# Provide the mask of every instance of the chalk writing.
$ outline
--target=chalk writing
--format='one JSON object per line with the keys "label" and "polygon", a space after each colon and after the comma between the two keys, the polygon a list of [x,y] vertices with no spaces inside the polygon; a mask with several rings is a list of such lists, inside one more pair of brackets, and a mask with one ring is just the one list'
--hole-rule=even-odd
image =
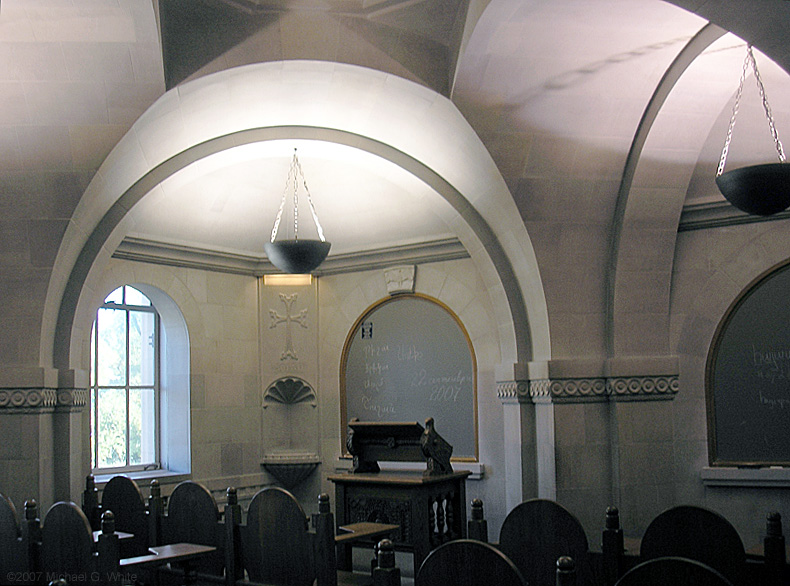
{"label": "chalk writing", "polygon": [[761,389],[759,392],[759,400],[760,404],[768,406],[772,409],[777,408],[783,409],[790,406],[790,398],[776,398],[766,397],[763,393]]}
{"label": "chalk writing", "polygon": [[766,350],[760,349],[753,345],[752,350],[752,359],[756,377],[775,383],[780,380],[787,380],[790,376],[790,349],[771,350],[771,349]]}
{"label": "chalk writing", "polygon": [[384,414],[393,414],[396,412],[393,404],[391,403],[384,405],[376,403],[370,396],[362,396],[362,408],[366,411],[375,413],[380,420]]}
{"label": "chalk writing", "polygon": [[424,353],[418,349],[416,345],[399,345],[397,352],[397,357],[399,361],[411,361],[418,362],[422,360],[424,356]]}
{"label": "chalk writing", "polygon": [[372,374],[381,375],[389,370],[389,365],[378,362],[371,363],[365,363],[365,374],[368,375]]}
{"label": "chalk writing", "polygon": [[387,345],[378,346],[370,344],[363,345],[363,352],[366,357],[381,356],[386,355],[389,351],[389,346]]}

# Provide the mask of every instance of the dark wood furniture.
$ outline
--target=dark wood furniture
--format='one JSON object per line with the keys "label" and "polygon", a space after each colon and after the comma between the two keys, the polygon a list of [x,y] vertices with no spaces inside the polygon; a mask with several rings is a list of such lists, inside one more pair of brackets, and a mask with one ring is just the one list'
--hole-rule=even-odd
{"label": "dark wood furniture", "polygon": [[709,566],[695,560],[679,557],[660,557],[639,564],[630,570],[617,582],[615,586],[734,586],[724,576]]}
{"label": "dark wood furniture", "polygon": [[476,540],[460,539],[443,544],[431,552],[421,564],[416,574],[415,586],[479,586],[489,584],[493,586],[527,586],[528,582],[513,562],[504,554],[492,545]]}
{"label": "dark wood furniture", "polygon": [[728,579],[734,585],[745,585],[744,577],[746,556],[742,541],[737,531],[728,520],[718,513],[698,506],[683,505],[668,509],[653,519],[646,529],[641,541],[640,552],[640,559],[644,561],[662,557],[683,557],[698,561],[716,570]]}
{"label": "dark wood furniture", "polygon": [[[163,510],[158,484],[152,484],[152,497],[148,504],[149,539],[159,536],[166,542],[153,543],[140,555],[125,558],[120,555],[121,544],[134,536],[116,530],[114,513],[108,509],[102,512],[99,531],[92,530],[87,515],[73,503],[58,503],[49,510],[42,527],[34,500],[25,504],[25,521],[20,525],[13,503],[0,494],[0,561],[6,577],[11,574],[15,585],[44,584],[56,577],[71,577],[71,582],[97,586],[142,578],[144,583],[180,583],[223,584],[230,586],[257,584],[253,576],[269,584],[316,584],[320,586],[369,586],[371,577],[337,571],[335,525],[328,494],[319,495],[319,513],[313,516],[312,526],[294,497],[282,489],[266,489],[252,499],[248,524],[243,524],[235,488],[227,488],[228,501],[221,521],[216,502],[205,488],[193,482],[179,484],[171,495],[167,514],[156,513]],[[361,523],[351,526],[338,537],[339,542],[347,544],[359,539],[375,539],[394,530],[398,526]],[[384,566],[375,566],[378,586],[399,586],[399,575],[392,556]],[[307,568],[303,582],[293,581],[294,568]],[[124,492],[135,504],[141,499],[135,490]],[[88,497],[88,511],[93,513],[99,502]],[[115,505],[120,511],[125,507],[122,499]],[[246,564],[251,580],[245,579]]]}
{"label": "dark wood furniture", "polygon": [[146,504],[142,494],[137,484],[127,476],[119,475],[109,480],[102,491],[101,506],[101,512],[108,510],[113,512],[117,531],[130,534],[131,537],[120,540],[121,557],[127,558],[146,554],[149,546],[149,522],[147,516]]}
{"label": "dark wood furniture", "polygon": [[[466,528],[465,491],[465,480],[470,473],[465,471],[440,475],[424,476],[421,472],[407,473],[383,472],[333,475],[328,478],[336,486],[336,518],[340,526],[363,522],[374,522],[400,526],[391,538],[397,550],[412,552],[414,557],[414,567],[418,568],[430,551],[445,542],[465,537]],[[338,562],[341,569],[351,569],[351,546],[341,541]],[[373,547],[373,540],[359,540],[362,544]]]}
{"label": "dark wood furniture", "polygon": [[[310,532],[308,519],[298,501],[287,491],[281,488],[271,487],[259,491],[253,498],[249,507],[246,527],[241,528],[243,563],[252,581],[276,585],[303,586],[310,586],[316,578],[317,566],[317,543],[315,534]],[[334,561],[334,554],[331,560],[322,560],[322,564]],[[331,567],[328,571],[336,572],[336,567]]]}
{"label": "dark wood furniture", "polygon": [[161,526],[162,544],[189,543],[214,547],[215,551],[211,554],[204,556],[194,564],[195,570],[201,573],[223,577],[225,568],[226,527],[221,521],[220,511],[214,498],[206,487],[193,481],[183,481],[176,486],[168,499],[167,514],[161,517]]}
{"label": "dark wood furniture", "polygon": [[98,576],[98,560],[94,558],[94,545],[92,529],[87,518],[79,507],[70,502],[57,502],[47,511],[42,527],[39,565],[38,570],[44,575],[50,577],[63,577],[69,582],[89,582],[92,575]]}
{"label": "dark wood furniture", "polygon": [[532,499],[518,504],[506,517],[500,531],[498,547],[515,563],[531,586],[552,586],[555,581],[557,560],[563,556],[569,556],[574,560],[579,584],[593,584],[593,578],[588,556],[588,541],[582,525],[574,515],[554,501],[543,499]]}
{"label": "dark wood furniture", "polygon": [[188,543],[176,543],[174,544],[150,547],[147,554],[119,560],[119,571],[129,573],[144,569],[151,569],[155,570],[166,564],[174,567],[178,567],[184,578],[182,583],[186,586],[196,583],[198,579],[197,573],[194,568],[194,564],[206,556],[214,555],[216,551],[214,547]]}
{"label": "dark wood furniture", "polygon": [[0,577],[12,576],[16,573],[23,573],[26,569],[26,556],[23,550],[22,537],[18,516],[12,501],[0,493]]}
{"label": "dark wood furniture", "polygon": [[[470,473],[453,471],[450,461],[452,447],[436,431],[433,418],[426,418],[425,427],[416,422],[361,422],[353,419],[348,425],[346,447],[354,459],[352,473],[329,476],[336,488],[336,515],[339,526],[368,522],[398,525],[400,529],[391,536],[396,550],[413,552],[415,570],[431,550],[448,541],[466,537],[466,512],[465,481]],[[425,462],[426,467],[423,471],[407,472],[381,471],[378,461],[399,462]],[[351,569],[352,547],[340,541],[338,562],[341,569]],[[373,546],[373,539],[361,540],[364,545]]]}

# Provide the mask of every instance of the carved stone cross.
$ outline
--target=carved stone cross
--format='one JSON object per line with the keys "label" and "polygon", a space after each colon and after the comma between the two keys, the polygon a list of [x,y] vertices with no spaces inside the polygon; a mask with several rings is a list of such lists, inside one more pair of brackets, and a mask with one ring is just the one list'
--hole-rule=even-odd
{"label": "carved stone cross", "polygon": [[280,300],[285,304],[286,309],[285,316],[278,314],[276,310],[272,309],[269,310],[271,321],[270,329],[277,327],[279,324],[286,323],[285,340],[285,348],[281,356],[280,360],[284,360],[290,358],[294,360],[299,360],[293,345],[291,323],[297,323],[303,328],[307,329],[307,309],[303,309],[297,315],[292,315],[292,308],[297,298],[297,294],[293,294],[289,295],[280,293],[279,296]]}

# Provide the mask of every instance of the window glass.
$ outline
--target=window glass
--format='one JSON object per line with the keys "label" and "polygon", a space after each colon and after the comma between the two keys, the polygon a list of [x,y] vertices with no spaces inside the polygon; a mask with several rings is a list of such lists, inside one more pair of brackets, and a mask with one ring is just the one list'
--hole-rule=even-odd
{"label": "window glass", "polygon": [[98,354],[101,358],[97,365],[97,384],[102,386],[113,385],[126,385],[126,311],[114,309],[101,308],[98,312],[97,320],[98,328]]}
{"label": "window glass", "polygon": [[133,287],[129,286],[125,286],[125,302],[127,305],[146,306],[151,306],[150,300],[142,293],[138,290]]}
{"label": "window glass", "polygon": [[126,464],[127,445],[126,420],[126,393],[124,389],[98,389],[97,436],[99,441],[98,468],[105,468],[122,466]]}
{"label": "window glass", "polygon": [[91,382],[90,438],[93,470],[108,471],[131,470],[158,467],[158,335],[159,319],[155,309],[148,298],[135,288],[125,286],[117,289],[107,296],[102,307],[98,309],[91,336]]}

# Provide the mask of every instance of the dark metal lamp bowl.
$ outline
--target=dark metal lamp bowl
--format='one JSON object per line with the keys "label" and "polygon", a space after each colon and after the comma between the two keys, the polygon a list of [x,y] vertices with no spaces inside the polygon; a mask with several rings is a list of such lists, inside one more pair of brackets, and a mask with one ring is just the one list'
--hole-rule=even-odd
{"label": "dark metal lamp bowl", "polygon": [[723,173],[716,178],[717,186],[726,199],[735,207],[749,214],[767,216],[783,211],[790,206],[790,163],[770,163],[739,168]]}
{"label": "dark metal lamp bowl", "polygon": [[297,239],[299,240],[282,240],[264,243],[264,248],[268,258],[273,265],[286,273],[293,274],[303,274],[310,273],[322,263],[328,254],[331,244],[326,241]]}

